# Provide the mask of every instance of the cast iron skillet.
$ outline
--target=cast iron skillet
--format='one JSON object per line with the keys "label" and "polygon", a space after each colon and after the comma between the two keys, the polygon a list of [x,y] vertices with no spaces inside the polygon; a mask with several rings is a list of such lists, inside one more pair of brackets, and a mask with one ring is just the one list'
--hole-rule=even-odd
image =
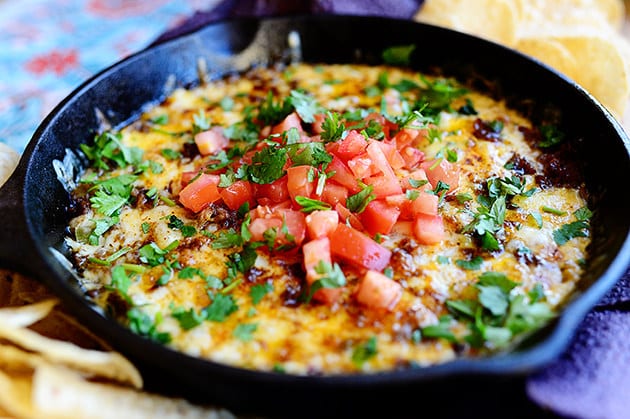
{"label": "cast iron skillet", "polygon": [[[561,352],[580,320],[624,272],[630,259],[628,200],[625,185],[630,166],[626,135],[611,115],[581,88],[545,67],[509,49],[463,34],[413,22],[374,18],[332,16],[267,19],[247,19],[214,24],[192,34],[140,52],[93,77],[62,102],[38,128],[15,173],[0,194],[0,264],[32,275],[47,284],[82,322],[139,365],[150,389],[175,392],[193,399],[218,403],[237,410],[258,413],[312,415],[383,409],[428,401],[432,393],[466,383],[477,387],[483,378],[522,375],[548,362]],[[115,128],[136,118],[147,104],[162,101],[172,84],[187,86],[199,83],[198,60],[202,57],[207,64],[207,75],[212,78],[256,64],[286,58],[288,32],[299,32],[304,62],[354,62],[379,63],[381,50],[392,45],[417,44],[411,67],[425,72],[438,65],[448,75],[479,83],[479,76],[491,81],[492,90],[521,107],[531,109],[533,119],[543,117],[555,106],[562,111],[561,127],[578,149],[591,195],[590,207],[595,209],[591,254],[580,288],[557,320],[511,353],[483,359],[462,359],[438,366],[367,375],[320,376],[300,377],[243,370],[186,356],[139,337],[97,311],[83,295],[72,273],[56,254],[69,254],[63,243],[68,220],[74,215],[69,197],[53,171],[53,160],[63,160],[66,148],[77,150],[80,143],[90,142],[102,123],[99,110]]]}

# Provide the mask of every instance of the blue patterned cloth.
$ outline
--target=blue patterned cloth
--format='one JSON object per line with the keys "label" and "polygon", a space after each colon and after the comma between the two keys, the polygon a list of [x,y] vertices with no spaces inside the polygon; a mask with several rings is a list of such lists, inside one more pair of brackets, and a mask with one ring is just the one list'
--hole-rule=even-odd
{"label": "blue patterned cloth", "polygon": [[175,26],[196,10],[210,8],[218,1],[186,0],[173,1],[161,0],[26,0],[15,1],[0,1],[0,98],[0,141],[22,152],[40,122],[61,100],[90,76],[124,57],[145,47],[166,30]]}

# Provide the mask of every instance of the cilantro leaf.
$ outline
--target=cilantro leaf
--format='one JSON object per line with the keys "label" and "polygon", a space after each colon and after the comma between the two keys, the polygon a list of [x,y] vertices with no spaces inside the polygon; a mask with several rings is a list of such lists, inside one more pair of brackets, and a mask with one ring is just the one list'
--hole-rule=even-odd
{"label": "cilantro leaf", "polygon": [[287,152],[282,148],[272,146],[268,146],[255,154],[252,158],[252,164],[247,167],[247,172],[251,181],[258,184],[267,184],[272,183],[282,177],[285,173],[284,169],[287,159]]}
{"label": "cilantro leaf", "polygon": [[326,117],[322,123],[321,127],[323,131],[321,134],[321,137],[324,142],[334,142],[340,140],[343,136],[344,132],[346,128],[343,122],[341,122],[338,113],[334,112],[326,111]]}
{"label": "cilantro leaf", "polygon": [[543,138],[538,144],[539,147],[544,148],[549,148],[559,144],[563,142],[565,138],[565,134],[555,125],[543,125],[538,128]]}
{"label": "cilantro leaf", "polygon": [[285,101],[274,102],[273,92],[269,91],[265,101],[259,106],[257,118],[265,125],[274,125],[280,122],[293,111],[293,105],[291,100],[283,100]]}
{"label": "cilantro leaf", "polygon": [[127,147],[122,144],[122,135],[118,133],[105,132],[95,137],[93,145],[81,144],[80,148],[96,169],[109,170],[112,163],[121,168],[125,168],[130,165],[136,166],[141,164],[143,151],[136,147]]}
{"label": "cilantro leaf", "polygon": [[372,336],[365,342],[361,344],[354,348],[352,355],[352,361],[356,367],[361,368],[365,362],[372,358],[376,356],[378,352],[377,345],[377,340],[375,336]]}
{"label": "cilantro leaf", "polygon": [[465,260],[459,259],[455,261],[456,265],[461,268],[467,270],[476,270],[480,269],[483,262],[483,258],[479,256],[475,256],[475,257],[469,260]]}
{"label": "cilantro leaf", "polygon": [[355,194],[348,197],[346,203],[347,208],[354,213],[362,213],[370,202],[377,198],[373,193],[373,187],[364,185],[363,189],[359,192]]}
{"label": "cilantro leaf", "polygon": [[122,197],[118,195],[110,195],[102,190],[98,190],[94,196],[89,199],[92,205],[98,212],[108,217],[110,217],[116,213],[128,202],[128,198]]}
{"label": "cilantro leaf", "polygon": [[382,52],[382,58],[385,63],[390,65],[399,66],[406,66],[410,64],[410,57],[416,47],[413,43],[410,45],[393,46],[386,49]]}
{"label": "cilantro leaf", "polygon": [[127,312],[127,318],[129,323],[129,327],[132,332],[144,337],[148,338],[159,343],[169,343],[172,339],[171,335],[166,332],[159,332],[157,329],[158,318],[157,314],[155,321],[147,314],[142,311],[138,308],[134,307]]}
{"label": "cilantro leaf", "polygon": [[477,115],[478,113],[474,107],[473,103],[472,103],[471,99],[467,98],[466,99],[466,103],[458,109],[458,113],[462,114],[463,115]]}
{"label": "cilantro leaf", "polygon": [[440,317],[437,324],[433,325],[426,326],[421,329],[421,333],[422,337],[436,339],[441,338],[453,343],[457,342],[456,338],[450,330],[450,326],[452,322],[452,316],[445,315]]}
{"label": "cilantro leaf", "polygon": [[252,341],[253,337],[253,333],[258,329],[258,323],[242,323],[237,325],[233,332],[233,336],[238,339],[244,342]]}
{"label": "cilantro leaf", "polygon": [[302,120],[307,123],[311,123],[315,122],[314,115],[323,112],[324,109],[316,102],[315,98],[307,93],[296,90],[292,90],[290,94],[290,102]]}
{"label": "cilantro leaf", "polygon": [[296,196],[295,201],[302,207],[301,210],[303,212],[308,213],[312,212],[316,210],[327,210],[331,209],[331,205],[327,203],[317,200],[301,196]]}
{"label": "cilantro leaf", "polygon": [[263,298],[267,294],[273,291],[273,286],[267,282],[263,284],[256,284],[251,287],[250,291],[250,295],[253,305],[257,305]]}
{"label": "cilantro leaf", "polygon": [[314,166],[315,167],[321,164],[326,164],[332,162],[332,156],[327,152],[323,143],[317,142],[312,142],[308,143],[299,143],[286,146],[289,156],[293,162],[293,166],[306,165]]}
{"label": "cilantro leaf", "polygon": [[178,322],[181,328],[185,330],[189,330],[201,324],[206,318],[206,312],[202,310],[198,313],[192,308],[186,310],[182,307],[178,307],[171,312],[171,316],[175,318]]}
{"label": "cilantro leaf", "polygon": [[574,238],[581,237],[588,237],[589,222],[585,221],[576,221],[571,223],[563,225],[558,229],[553,231],[553,237],[555,242],[559,245],[564,245],[570,240]]}
{"label": "cilantro leaf", "polygon": [[233,313],[238,310],[238,306],[232,295],[216,294],[211,304],[205,309],[205,316],[207,320],[217,322],[223,322],[227,317]]}

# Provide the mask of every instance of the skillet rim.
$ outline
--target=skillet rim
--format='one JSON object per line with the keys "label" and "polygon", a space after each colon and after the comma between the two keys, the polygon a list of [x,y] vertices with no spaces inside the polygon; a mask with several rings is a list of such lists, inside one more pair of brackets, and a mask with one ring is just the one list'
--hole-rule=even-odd
{"label": "skillet rim", "polygon": [[[120,352],[139,354],[146,350],[157,352],[152,357],[176,361],[183,367],[199,368],[224,374],[230,374],[238,378],[260,382],[271,380],[278,383],[291,384],[303,383],[320,385],[357,386],[361,387],[395,383],[416,383],[428,380],[459,375],[482,374],[503,375],[526,373],[555,359],[566,346],[586,313],[617,281],[626,270],[630,257],[630,236],[626,234],[626,239],[611,263],[601,276],[583,292],[575,297],[564,307],[556,320],[552,322],[552,331],[532,347],[519,352],[513,352],[480,358],[461,358],[438,365],[364,374],[340,374],[321,376],[300,376],[245,369],[191,356],[148,340],[136,335],[113,319],[106,318],[92,309],[88,300],[80,296],[61,278],[46,278],[45,281],[63,301],[69,303],[71,310],[82,316],[88,315],[92,324],[101,331],[107,329],[108,340],[117,336],[127,341],[122,345],[118,342],[110,342],[117,348],[126,347]],[[69,95],[48,115],[37,129],[24,153],[20,167],[13,176],[28,177],[33,157],[45,133],[72,103],[76,98],[89,91],[93,86],[110,76],[117,68],[174,43],[193,40],[210,27],[244,21],[256,22],[293,20],[298,19],[304,24],[311,20],[376,20],[401,21],[407,24],[431,27],[436,31],[455,32],[451,30],[406,20],[378,17],[332,15],[322,16],[247,18],[230,19],[214,22],[199,29],[176,38],[156,44],[134,54],[110,66],[91,77]],[[560,83],[566,83],[589,101],[593,107],[592,112],[602,113],[610,123],[627,150],[628,138],[620,125],[604,107],[578,85],[544,64],[508,48],[482,39],[458,32],[457,36],[475,39],[475,43],[485,43],[501,49],[501,54],[516,54],[554,74]],[[22,209],[25,213],[30,240],[36,235],[29,219],[25,204]],[[36,252],[46,262],[45,253],[48,249],[35,242]],[[140,348],[130,352],[129,346]],[[22,197],[26,202],[26,190]]]}

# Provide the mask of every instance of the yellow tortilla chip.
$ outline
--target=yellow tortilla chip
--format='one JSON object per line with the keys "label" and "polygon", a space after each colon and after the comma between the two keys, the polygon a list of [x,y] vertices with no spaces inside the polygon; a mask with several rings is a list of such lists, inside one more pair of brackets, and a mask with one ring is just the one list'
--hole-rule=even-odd
{"label": "yellow tortilla chip", "polygon": [[38,303],[19,307],[0,308],[0,322],[3,326],[17,328],[26,327],[46,317],[57,303],[57,300],[53,299],[48,299]]}
{"label": "yellow tortilla chip", "polygon": [[84,349],[68,342],[46,338],[29,329],[19,329],[0,322],[0,336],[25,349],[38,353],[50,362],[59,363],[84,372],[118,381],[122,383],[128,383],[138,388],[142,387],[142,379],[136,368],[126,359],[116,352],[106,352]]}
{"label": "yellow tortilla chip", "polygon": [[3,143],[0,143],[0,186],[2,186],[10,176],[13,172],[17,165],[19,160],[19,154],[9,146]]}
{"label": "yellow tortilla chip", "polygon": [[571,52],[560,42],[555,40],[541,37],[532,37],[519,39],[515,47],[518,50],[539,60],[566,75],[574,75],[577,71],[577,64],[575,59]]}
{"label": "yellow tortilla chip", "polygon": [[189,419],[199,418],[212,419],[229,419],[235,417],[227,411],[196,406],[184,400],[178,399],[172,399],[105,384],[87,382],[71,371],[49,365],[37,369],[33,377],[32,390],[32,399],[35,410],[43,412],[54,417],[68,417],[99,419],[117,419],[121,418],[148,419],[158,418]]}
{"label": "yellow tortilla chip", "polygon": [[518,19],[518,13],[511,0],[426,0],[419,12],[415,16],[416,20],[436,25],[448,27],[456,30],[469,33],[511,46],[516,42],[516,31]]}
{"label": "yellow tortilla chip", "polygon": [[563,25],[579,25],[595,27],[606,25],[615,30],[621,29],[626,8],[621,0],[511,0],[517,13],[519,26],[554,24]]}

